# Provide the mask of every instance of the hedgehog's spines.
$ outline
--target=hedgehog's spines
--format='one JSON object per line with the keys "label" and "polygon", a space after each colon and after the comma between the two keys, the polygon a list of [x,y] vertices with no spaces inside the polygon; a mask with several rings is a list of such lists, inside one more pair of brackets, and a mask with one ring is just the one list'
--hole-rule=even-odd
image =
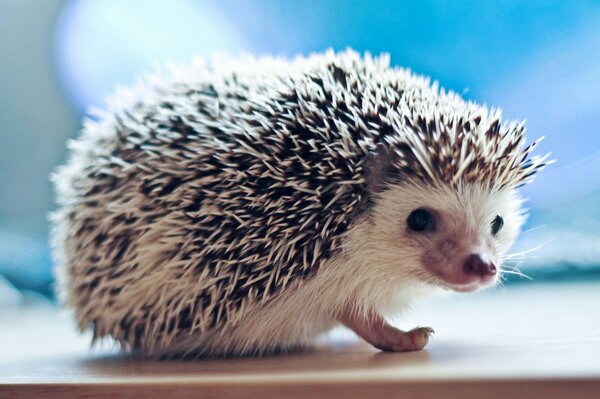
{"label": "hedgehog's spines", "polygon": [[409,71],[389,66],[389,56],[360,56],[352,51],[327,53],[289,61],[270,58],[221,61],[174,70],[167,78],[148,77],[133,90],[122,90],[106,111],[97,112],[96,120],[86,120],[82,137],[70,144],[72,155],[68,165],[56,172],[60,207],[55,216],[55,240],[67,278],[65,286],[82,328],[93,327],[95,337],[111,334],[125,346],[151,351],[168,346],[183,335],[211,331],[226,323],[235,324],[255,305],[265,303],[298,286],[316,273],[325,260],[335,255],[348,228],[367,211],[379,192],[407,180],[450,186],[473,184],[506,191],[529,181],[545,163],[546,158],[530,156],[537,142],[524,148],[524,128],[520,123],[502,124],[499,111],[478,106]]}

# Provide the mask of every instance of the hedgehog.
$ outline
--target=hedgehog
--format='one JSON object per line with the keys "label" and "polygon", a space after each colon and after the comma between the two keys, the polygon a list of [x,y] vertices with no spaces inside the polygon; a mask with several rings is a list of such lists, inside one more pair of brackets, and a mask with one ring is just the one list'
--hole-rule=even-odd
{"label": "hedgehog", "polygon": [[494,285],[503,276],[502,262],[527,216],[518,189],[549,163],[548,157],[532,154],[539,140],[526,145],[523,122],[503,122],[500,110],[473,103],[404,68],[390,66],[389,56],[330,51],[293,59],[243,56],[201,61],[146,76],[132,88],[119,91],[106,108],[86,120],[80,137],[70,142],[70,159],[52,175],[57,191],[57,209],[51,216],[51,237],[60,298],[73,312],[80,330],[92,330],[93,342],[110,336],[124,351],[159,358],[261,355],[307,347],[317,337],[342,324],[376,348],[388,351],[422,350],[433,331],[429,326],[400,331],[388,321],[415,302],[445,292],[472,292]]}

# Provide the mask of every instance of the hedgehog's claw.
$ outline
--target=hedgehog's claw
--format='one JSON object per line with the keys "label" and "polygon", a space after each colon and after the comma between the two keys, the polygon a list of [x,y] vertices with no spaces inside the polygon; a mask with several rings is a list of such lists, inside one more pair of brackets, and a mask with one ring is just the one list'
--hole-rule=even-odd
{"label": "hedgehog's claw", "polygon": [[372,310],[365,315],[363,315],[347,312],[341,317],[341,321],[349,328],[366,341],[375,347],[385,351],[414,351],[423,349],[428,342],[430,337],[435,331],[429,327],[418,327],[406,332],[399,329],[387,323],[383,317]]}

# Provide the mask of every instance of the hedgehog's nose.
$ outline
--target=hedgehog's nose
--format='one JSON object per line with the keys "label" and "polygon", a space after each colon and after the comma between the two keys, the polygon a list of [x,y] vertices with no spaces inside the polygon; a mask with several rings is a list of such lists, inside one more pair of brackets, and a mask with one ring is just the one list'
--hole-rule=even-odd
{"label": "hedgehog's nose", "polygon": [[479,254],[472,254],[465,260],[463,268],[464,272],[468,275],[474,275],[482,277],[495,275],[497,273],[497,269],[493,263],[484,261]]}

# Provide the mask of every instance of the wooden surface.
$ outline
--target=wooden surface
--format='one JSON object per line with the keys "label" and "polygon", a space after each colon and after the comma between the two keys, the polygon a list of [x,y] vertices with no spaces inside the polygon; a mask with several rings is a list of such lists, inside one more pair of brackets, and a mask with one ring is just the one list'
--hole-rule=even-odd
{"label": "wooden surface", "polygon": [[61,398],[84,397],[177,398],[181,397],[216,398],[243,397],[266,398],[272,397],[295,398],[307,397],[346,398],[360,397],[377,398],[600,398],[600,282],[590,283],[519,286],[487,293],[446,298],[416,308],[395,324],[408,328],[418,325],[430,325],[437,331],[426,350],[418,353],[381,353],[360,342],[350,333],[340,329],[325,338],[308,352],[258,359],[169,362],[153,362],[122,357],[107,344],[93,350],[89,349],[89,337],[75,335],[69,317],[50,307],[21,308],[17,312],[0,308],[0,398]]}

